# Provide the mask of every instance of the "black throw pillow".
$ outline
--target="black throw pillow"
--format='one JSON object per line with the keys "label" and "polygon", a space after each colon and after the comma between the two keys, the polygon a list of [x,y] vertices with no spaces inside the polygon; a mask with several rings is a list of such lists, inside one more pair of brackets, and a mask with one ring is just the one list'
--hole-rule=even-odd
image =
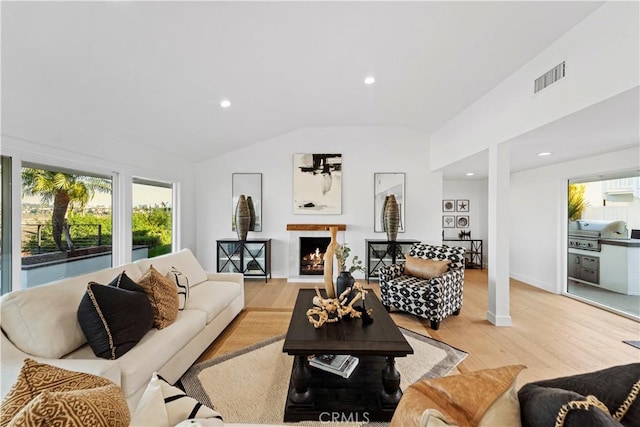
{"label": "black throw pillow", "polygon": [[120,287],[102,285],[94,282],[90,282],[78,308],[77,317],[80,325],[95,355],[107,359],[117,359],[136,345],[153,326],[153,312],[147,296],[144,292],[125,289],[124,281],[120,281]]}
{"label": "black throw pillow", "polygon": [[119,275],[114,278],[108,285],[111,286],[137,292],[146,293],[143,288],[130,278],[126,274],[123,270]]}
{"label": "black throw pillow", "polygon": [[545,427],[554,426],[558,420],[562,420],[562,427],[584,427],[588,426],[609,427],[622,427],[621,423],[616,420],[606,411],[593,404],[589,404],[586,397],[576,392],[559,388],[541,386],[531,382],[522,387],[518,393],[522,427]]}
{"label": "black throw pillow", "polygon": [[[616,366],[597,371],[576,375],[534,382],[535,385],[572,391],[583,396],[593,395],[607,407],[612,416],[620,421],[622,425],[629,427],[640,427],[640,396],[633,397],[638,393],[633,391],[634,385],[640,381],[640,362],[624,365]],[[622,418],[617,418],[616,414],[626,401],[630,402]]]}

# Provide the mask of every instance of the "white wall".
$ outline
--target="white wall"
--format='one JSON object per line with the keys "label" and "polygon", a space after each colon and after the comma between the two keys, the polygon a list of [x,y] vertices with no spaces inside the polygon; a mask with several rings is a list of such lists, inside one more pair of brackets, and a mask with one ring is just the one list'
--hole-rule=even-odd
{"label": "white wall", "polygon": [[[639,58],[640,54],[640,38],[638,20],[639,2],[608,2],[489,92],[431,135],[431,168],[437,169],[510,139],[638,86],[640,82]],[[562,61],[566,61],[567,76],[535,95],[533,93],[533,81]]]}
{"label": "white wall", "polygon": [[[179,248],[190,248],[195,251],[196,241],[196,217],[195,205],[196,193],[194,164],[185,160],[178,159],[161,152],[141,149],[134,143],[93,144],[93,140],[85,145],[86,149],[82,151],[71,151],[65,148],[65,144],[55,139],[39,142],[21,139],[13,136],[1,135],[1,153],[14,158],[14,183],[19,181],[21,161],[94,172],[101,174],[109,174],[116,173],[120,187],[114,186],[114,215],[121,213],[122,235],[120,248],[114,248],[115,266],[127,262],[131,256],[131,245],[129,237],[131,232],[131,180],[134,176],[161,181],[177,183],[180,202],[175,208],[180,226],[178,231],[179,239]],[[17,224],[21,223],[20,194],[19,188],[13,199],[13,221]],[[20,227],[14,227],[14,253],[20,253]],[[15,273],[20,271],[20,257],[14,257],[13,268]],[[20,274],[14,274],[14,288],[18,287]],[[118,204],[124,207],[121,211],[116,208]],[[116,194],[119,189],[121,193]]]}
{"label": "white wall", "polygon": [[633,148],[617,152],[511,174],[510,201],[511,208],[510,239],[510,275],[514,278],[556,293],[563,292],[566,281],[567,221],[566,193],[569,179],[609,173],[636,170],[640,170],[640,148]]}
{"label": "white wall", "polygon": [[[249,232],[248,238],[272,238],[272,265],[273,277],[288,277],[289,239],[286,223],[343,223],[347,225],[345,240],[352,249],[352,254],[365,259],[365,239],[386,239],[385,233],[374,233],[374,190],[373,173],[378,172],[406,172],[406,233],[398,233],[398,239],[411,238],[439,243],[441,236],[442,177],[440,172],[429,172],[428,137],[423,133],[403,128],[378,127],[374,128],[305,128],[252,145],[202,162],[197,165],[197,250],[201,261],[207,270],[216,270],[216,239],[237,237],[231,230],[232,203],[231,198],[231,179],[234,172],[263,173],[263,232]],[[294,215],[292,203],[292,166],[294,153],[342,153],[343,159],[342,215]]]}
{"label": "white wall", "polygon": [[488,251],[488,220],[487,215],[488,209],[487,205],[488,195],[488,183],[486,179],[478,180],[443,180],[443,199],[448,199],[459,200],[457,199],[469,200],[469,213],[442,213],[442,215],[469,215],[469,228],[465,229],[455,228],[443,228],[445,238],[457,239],[459,231],[471,231],[471,239],[483,239],[483,264],[486,264]]}

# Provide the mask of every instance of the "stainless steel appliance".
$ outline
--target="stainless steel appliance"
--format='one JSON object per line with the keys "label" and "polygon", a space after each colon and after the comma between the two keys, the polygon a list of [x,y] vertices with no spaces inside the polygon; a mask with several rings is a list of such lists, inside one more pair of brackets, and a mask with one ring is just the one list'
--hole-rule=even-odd
{"label": "stainless steel appliance", "polygon": [[591,284],[600,285],[600,260],[598,256],[594,256],[582,255],[570,252],[568,255],[568,274],[569,278],[587,282]]}
{"label": "stainless steel appliance", "polygon": [[578,220],[569,223],[568,238],[569,253],[568,256],[568,276],[572,279],[596,285],[600,285],[601,278],[600,273],[601,267],[603,260],[601,260],[602,255],[585,253],[580,251],[601,252],[602,247],[601,242],[604,239],[628,239],[629,233],[625,221],[600,221]]}
{"label": "stainless steel appliance", "polygon": [[600,252],[601,248],[601,239],[628,239],[629,233],[626,222],[622,221],[601,221],[577,220],[569,223],[568,235],[569,239],[568,244],[569,248]]}

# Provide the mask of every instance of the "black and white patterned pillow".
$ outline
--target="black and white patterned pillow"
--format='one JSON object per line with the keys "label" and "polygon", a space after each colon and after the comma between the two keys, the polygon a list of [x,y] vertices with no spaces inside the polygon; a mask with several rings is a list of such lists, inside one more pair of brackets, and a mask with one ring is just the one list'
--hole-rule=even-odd
{"label": "black and white patterned pillow", "polygon": [[140,400],[132,418],[131,426],[166,426],[189,425],[182,423],[189,420],[198,420],[201,425],[224,425],[221,414],[189,396],[182,390],[170,384],[159,375],[154,373],[148,386]]}
{"label": "black and white patterned pillow", "polygon": [[189,284],[187,276],[174,267],[172,266],[170,270],[166,275],[166,277],[173,281],[177,286],[178,290],[179,304],[179,310],[182,311],[186,306],[187,301],[189,297]]}

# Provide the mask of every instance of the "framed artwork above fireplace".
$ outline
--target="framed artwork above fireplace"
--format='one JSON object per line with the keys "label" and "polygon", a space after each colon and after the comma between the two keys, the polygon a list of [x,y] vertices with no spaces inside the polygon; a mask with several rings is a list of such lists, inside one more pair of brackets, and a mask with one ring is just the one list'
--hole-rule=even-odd
{"label": "framed artwork above fireplace", "polygon": [[341,214],[342,202],[342,154],[299,153],[294,155],[293,162],[293,214]]}

